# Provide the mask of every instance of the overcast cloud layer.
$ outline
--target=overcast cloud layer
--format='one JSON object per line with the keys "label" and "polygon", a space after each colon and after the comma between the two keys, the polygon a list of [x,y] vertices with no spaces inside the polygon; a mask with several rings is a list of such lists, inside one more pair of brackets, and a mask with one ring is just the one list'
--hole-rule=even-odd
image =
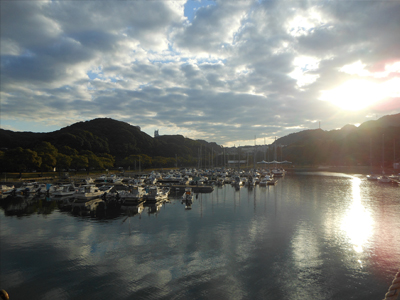
{"label": "overcast cloud layer", "polygon": [[139,126],[151,136],[156,128],[162,134],[181,134],[190,138],[213,141],[227,146],[253,144],[256,135],[258,144],[269,143],[274,139],[300,130],[317,128],[320,121],[322,129],[329,130],[400,112],[400,1],[232,1],[198,2],[191,0],[186,3],[179,1],[1,1],[1,126],[6,129],[28,131],[52,131],[76,122],[102,117],[108,117]]}

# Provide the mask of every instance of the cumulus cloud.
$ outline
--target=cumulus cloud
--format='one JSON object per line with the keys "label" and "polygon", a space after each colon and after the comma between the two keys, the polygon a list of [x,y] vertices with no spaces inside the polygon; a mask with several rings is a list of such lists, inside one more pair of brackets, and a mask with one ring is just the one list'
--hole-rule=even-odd
{"label": "cumulus cloud", "polygon": [[[320,120],[324,129],[329,130],[341,127],[348,123],[361,123],[377,115],[400,113],[399,91],[397,85],[400,75],[400,24],[399,19],[400,5],[397,1],[383,2],[348,1],[344,2],[238,1],[198,1],[195,10],[188,12],[189,3],[168,1],[10,1],[1,3],[1,96],[2,126],[12,128],[21,120],[21,130],[30,130],[22,127],[29,121],[47,131],[81,120],[108,117],[138,125],[149,134],[159,128],[161,134],[182,134],[194,139],[199,138],[227,145],[252,142],[254,135],[271,143],[275,136],[281,136],[304,129],[317,128]],[[351,83],[361,79],[377,87],[374,93],[384,89],[386,92],[368,105],[350,110],[340,104],[362,97]]]}

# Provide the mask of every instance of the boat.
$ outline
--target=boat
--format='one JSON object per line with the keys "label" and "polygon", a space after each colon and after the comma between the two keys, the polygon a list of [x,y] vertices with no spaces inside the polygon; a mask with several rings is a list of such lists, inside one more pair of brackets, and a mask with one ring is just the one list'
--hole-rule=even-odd
{"label": "boat", "polygon": [[73,183],[70,184],[60,185],[60,189],[52,194],[53,197],[65,197],[74,195],[77,189],[74,185]]}
{"label": "boat", "polygon": [[0,188],[0,193],[3,194],[11,194],[11,193],[15,188],[13,184],[13,186],[1,185]]}
{"label": "boat", "polygon": [[147,189],[147,193],[144,197],[145,201],[149,203],[153,203],[165,200],[167,201],[170,190],[169,188],[161,188],[157,186],[152,186]]}
{"label": "boat", "polygon": [[273,169],[272,172],[275,177],[281,177],[285,175],[286,171],[283,169]]}
{"label": "boat", "polygon": [[144,201],[144,197],[146,194],[145,188],[144,188],[140,186],[133,186],[135,187],[131,187],[128,191],[123,191],[119,192],[119,196],[121,201],[123,205],[137,205],[137,203]]}
{"label": "boat", "polygon": [[187,200],[191,200],[193,199],[193,195],[192,190],[191,188],[185,188],[185,191],[182,197],[182,200],[187,201]]}
{"label": "boat", "polygon": [[263,177],[265,178],[262,178],[259,184],[259,186],[266,186],[270,183],[269,182],[273,180],[270,176],[266,175],[266,176]]}
{"label": "boat", "polygon": [[[74,197],[78,199],[82,199],[86,200],[93,199],[99,197],[100,197],[107,191],[103,191],[101,190],[97,187],[93,185],[84,185],[80,187],[79,188],[74,194]],[[112,188],[111,186],[110,189]]]}

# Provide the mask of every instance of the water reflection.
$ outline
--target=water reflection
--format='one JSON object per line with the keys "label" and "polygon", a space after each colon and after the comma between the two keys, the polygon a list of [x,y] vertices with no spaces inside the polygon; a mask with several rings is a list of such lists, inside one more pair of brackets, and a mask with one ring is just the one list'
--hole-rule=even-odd
{"label": "water reflection", "polygon": [[[249,189],[243,187],[238,190],[230,186],[215,189],[213,193],[195,195],[191,211],[185,211],[181,193],[170,196],[171,203],[166,203],[161,206],[144,204],[127,207],[107,207],[104,217],[83,217],[71,214],[70,200],[48,201],[44,199],[15,199],[8,204],[2,203],[4,213],[0,214],[1,227],[0,234],[1,242],[0,253],[2,286],[16,299],[28,299],[33,290],[38,299],[173,299],[376,299],[384,295],[395,271],[397,271],[399,258],[400,211],[397,191],[368,185],[356,178],[318,176],[287,176],[275,186]],[[19,210],[23,216],[26,208],[37,212],[56,204],[51,217],[8,217],[5,208],[10,206],[9,211]],[[61,210],[64,205],[70,209]]]}
{"label": "water reflection", "polygon": [[360,178],[353,177],[351,181],[352,185],[352,196],[351,203],[344,216],[341,223],[341,229],[345,231],[355,251],[359,253],[363,252],[363,249],[366,245],[373,232],[374,222],[370,212],[364,207],[362,203],[360,186],[361,182]]}

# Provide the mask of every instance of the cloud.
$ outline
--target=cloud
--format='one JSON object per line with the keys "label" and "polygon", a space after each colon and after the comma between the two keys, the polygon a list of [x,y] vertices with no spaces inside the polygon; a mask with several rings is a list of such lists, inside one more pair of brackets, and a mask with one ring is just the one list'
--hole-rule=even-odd
{"label": "cloud", "polygon": [[[362,1],[332,2],[248,1],[241,2],[207,1],[196,3],[196,9],[185,14],[185,3],[168,1],[78,1],[11,1],[2,3],[1,16],[1,105],[3,126],[23,130],[27,119],[42,126],[42,131],[52,130],[57,123],[61,127],[77,121],[103,117],[110,117],[137,125],[151,135],[154,129],[160,129],[160,134],[183,134],[191,138],[200,138],[223,144],[232,144],[251,139],[256,135],[270,142],[277,136],[282,136],[301,129],[316,128],[317,120],[322,121],[322,128],[328,130],[342,127],[348,123],[361,123],[376,115],[399,113],[397,82],[400,78],[399,65],[400,27],[398,20],[400,6],[399,2],[368,2]],[[323,91],[333,90],[348,82],[367,78],[375,85],[390,87],[392,92],[383,99],[369,106],[349,112],[330,102],[320,100]],[[16,120],[21,120],[21,128],[16,127]]]}

